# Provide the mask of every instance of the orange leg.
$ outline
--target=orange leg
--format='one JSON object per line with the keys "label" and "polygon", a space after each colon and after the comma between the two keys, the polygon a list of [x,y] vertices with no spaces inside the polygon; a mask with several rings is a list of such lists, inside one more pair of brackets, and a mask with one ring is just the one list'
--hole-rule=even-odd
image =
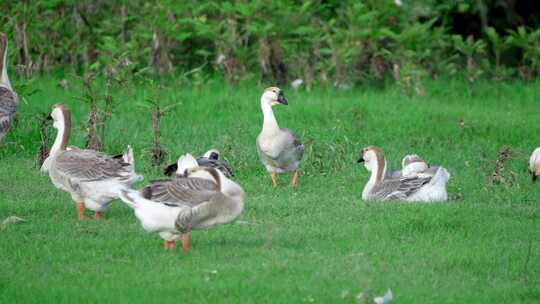
{"label": "orange leg", "polygon": [[274,187],[278,186],[277,185],[277,174],[275,173],[271,173],[272,182]]}
{"label": "orange leg", "polygon": [[189,240],[189,232],[187,232],[182,234],[182,248],[184,252],[188,252],[190,251]]}
{"label": "orange leg", "polygon": [[165,250],[169,250],[174,249],[175,245],[174,241],[169,241],[165,240],[164,243],[164,248]]}
{"label": "orange leg", "polygon": [[79,221],[82,220],[84,220],[85,216],[84,217],[85,206],[83,202],[80,202],[76,203],[77,216]]}
{"label": "orange leg", "polygon": [[298,182],[299,174],[298,170],[297,172],[296,170],[291,180],[291,185],[292,187],[296,187]]}
{"label": "orange leg", "polygon": [[100,212],[95,212],[95,218],[96,220],[100,220],[102,217],[102,213]]}

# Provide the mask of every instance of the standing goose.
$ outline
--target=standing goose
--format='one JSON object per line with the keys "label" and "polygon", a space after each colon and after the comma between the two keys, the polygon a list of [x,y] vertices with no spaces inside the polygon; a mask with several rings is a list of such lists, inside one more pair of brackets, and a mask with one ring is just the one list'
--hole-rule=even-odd
{"label": "standing goose", "polygon": [[120,198],[129,206],[134,209],[135,214],[147,232],[157,232],[164,241],[164,249],[172,249],[175,245],[175,241],[182,237],[183,251],[189,251],[189,231],[199,229],[205,229],[216,225],[229,223],[235,220],[242,212],[244,208],[245,193],[239,185],[229,179],[219,170],[209,167],[198,167],[195,159],[191,155],[187,154],[179,160],[180,166],[185,167],[187,172],[187,177],[168,180],[151,181],[149,185],[138,191],[129,189],[121,191]]}
{"label": "standing goose", "polygon": [[446,187],[447,182],[450,176],[446,169],[442,167],[431,167],[419,174],[408,177],[405,176],[397,178],[385,177],[386,167],[386,162],[382,149],[374,146],[370,146],[362,150],[360,158],[357,162],[363,162],[367,170],[371,172],[371,177],[363,189],[362,196],[362,200],[379,200],[383,201],[388,200],[417,201],[431,202],[442,201],[446,201],[448,197]]}
{"label": "standing goose", "polygon": [[19,100],[18,95],[13,90],[7,74],[7,53],[8,43],[6,35],[0,32],[0,53],[3,57],[0,63],[0,68],[1,72],[0,79],[0,142],[9,130],[13,119],[17,111]]}
{"label": "standing goose", "polygon": [[530,171],[532,177],[532,181],[535,182],[540,174],[540,147],[537,147],[533,152],[530,158],[529,163],[529,173]]}
{"label": "standing goose", "polygon": [[288,105],[288,102],[283,93],[278,87],[269,87],[263,93],[261,99],[261,107],[264,119],[262,130],[257,138],[256,143],[258,153],[262,162],[271,176],[273,185],[277,187],[277,173],[294,172],[291,182],[291,186],[296,187],[299,175],[298,169],[304,153],[304,147],[299,138],[290,129],[280,128],[274,115],[272,110],[272,106],[277,105]]}
{"label": "standing goose", "polygon": [[[216,149],[210,149],[202,156],[196,159],[198,166],[203,167],[210,167],[215,168],[219,170],[228,178],[234,177],[233,171],[229,164],[226,160],[220,159],[220,152]],[[180,171],[177,162],[168,166],[164,170],[164,175],[171,176],[176,173],[177,176],[181,176],[185,173],[181,170]]]}
{"label": "standing goose", "polygon": [[51,180],[55,186],[69,193],[76,205],[78,218],[80,220],[84,219],[84,210],[87,208],[94,211],[96,219],[101,219],[101,214],[112,200],[118,198],[119,191],[142,179],[143,178],[135,173],[133,163],[133,156],[130,147],[123,157],[114,158],[106,154],[92,150],[87,150],[75,148],[67,151],[67,145],[69,140],[71,128],[71,113],[65,104],[55,104],[50,116],[54,120],[53,125],[58,131],[55,141],[51,149],[45,170],[48,170]]}

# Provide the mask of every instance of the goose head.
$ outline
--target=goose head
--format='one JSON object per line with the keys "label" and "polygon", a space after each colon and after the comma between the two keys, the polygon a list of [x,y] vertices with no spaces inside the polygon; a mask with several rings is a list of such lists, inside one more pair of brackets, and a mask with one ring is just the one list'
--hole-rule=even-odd
{"label": "goose head", "polygon": [[216,149],[209,149],[203,156],[203,157],[214,160],[218,160],[220,156],[220,152]]}
{"label": "goose head", "polygon": [[187,177],[188,175],[188,171],[191,169],[198,167],[198,164],[196,159],[191,154],[187,153],[185,154],[180,156],[177,162],[177,170],[176,172],[177,176]]}
{"label": "goose head", "polygon": [[71,114],[69,110],[66,105],[62,104],[55,104],[52,108],[49,118],[53,120],[53,127],[57,129],[64,127],[71,124]]}
{"label": "goose head", "polygon": [[266,89],[262,95],[261,100],[261,104],[266,105],[274,106],[275,105],[288,105],[288,102],[284,95],[283,91],[280,89],[276,87],[270,87]]}
{"label": "goose head", "polygon": [[409,154],[411,155],[406,155],[402,160],[402,167],[405,167],[413,163],[418,162],[422,163],[426,163],[424,160],[417,155],[415,154]]}
{"label": "goose head", "polygon": [[402,163],[402,173],[405,177],[406,176],[413,173],[419,173],[424,171],[428,169],[429,166],[426,161],[425,161],[417,155],[415,154],[410,154],[412,155],[407,155],[403,158]]}
{"label": "goose head", "polygon": [[381,167],[382,167],[384,160],[384,155],[383,151],[379,147],[373,146],[369,146],[367,147],[362,149],[360,153],[360,157],[358,161],[358,163],[363,163],[367,170],[371,172],[372,170],[376,168],[376,166]]}

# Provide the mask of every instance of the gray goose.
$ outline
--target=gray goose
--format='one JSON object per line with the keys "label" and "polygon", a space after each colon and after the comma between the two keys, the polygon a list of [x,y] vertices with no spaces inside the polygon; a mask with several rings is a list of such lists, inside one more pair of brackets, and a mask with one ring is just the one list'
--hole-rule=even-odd
{"label": "gray goose", "polygon": [[420,174],[409,176],[403,176],[395,178],[389,177],[385,177],[386,165],[383,150],[378,147],[372,146],[368,146],[361,151],[359,162],[363,162],[367,170],[371,172],[371,177],[364,187],[362,194],[362,200],[378,200],[382,201],[389,200],[435,202],[442,201],[446,201],[448,197],[446,187],[450,175],[444,167],[431,167],[427,169]]}
{"label": "gray goose", "polygon": [[121,191],[120,198],[133,209],[136,216],[145,230],[149,232],[157,232],[164,241],[164,249],[173,249],[177,240],[181,237],[184,251],[190,250],[189,243],[189,231],[199,229],[206,229],[215,225],[229,223],[235,220],[242,212],[244,208],[245,193],[240,186],[228,178],[220,171],[214,168],[206,167],[198,167],[196,160],[191,155],[185,154],[179,162],[185,169],[188,177],[153,181],[139,191],[129,189]]}
{"label": "gray goose", "polygon": [[291,186],[296,187],[298,180],[300,163],[304,153],[304,146],[297,135],[289,129],[280,128],[274,115],[272,110],[272,106],[277,105],[288,105],[288,102],[283,93],[283,91],[276,87],[268,87],[261,96],[261,107],[264,119],[262,130],[258,136],[256,141],[256,145],[258,153],[262,162],[271,176],[273,185],[277,187],[277,173],[294,172],[291,182]]}
{"label": "gray goose", "polygon": [[[202,156],[196,159],[198,166],[203,167],[209,167],[214,168],[220,170],[228,179],[234,176],[233,170],[229,164],[226,160],[220,159],[220,152],[216,149],[210,149]],[[179,168],[178,163],[174,163],[167,166],[164,170],[164,174],[168,176],[172,176],[176,174],[176,176],[182,176],[185,174],[178,169]]]}
{"label": "gray goose", "polygon": [[19,98],[12,88],[7,73],[7,53],[8,43],[6,35],[0,32],[0,53],[3,57],[0,63],[0,68],[1,72],[0,79],[0,142],[5,136],[9,130],[18,108]]}
{"label": "gray goose", "polygon": [[69,193],[76,205],[78,220],[84,219],[84,212],[86,208],[95,212],[95,218],[100,220],[101,214],[112,200],[118,198],[120,190],[127,188],[143,178],[135,173],[133,163],[133,157],[131,149],[122,157],[115,158],[104,153],[92,150],[75,148],[71,150],[66,150],[69,139],[71,128],[71,113],[65,104],[55,104],[52,109],[51,116],[54,128],[58,130],[57,136],[51,149],[46,168],[53,184],[58,188]]}

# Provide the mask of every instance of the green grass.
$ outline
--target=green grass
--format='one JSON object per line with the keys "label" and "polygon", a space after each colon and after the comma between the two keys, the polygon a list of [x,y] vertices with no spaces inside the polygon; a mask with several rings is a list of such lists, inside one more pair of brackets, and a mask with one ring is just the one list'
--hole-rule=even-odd
{"label": "green grass", "polygon": [[[427,85],[430,96],[407,99],[392,90],[356,90],[344,92],[323,88],[312,92],[285,90],[290,106],[274,108],[280,125],[297,131],[307,146],[298,189],[288,188],[289,176],[280,176],[280,187],[274,189],[257,156],[254,142],[263,122],[258,103],[263,86],[222,87],[219,80],[211,80],[207,86],[187,86],[171,81],[162,92],[164,102],[180,104],[163,119],[163,142],[173,160],[182,152],[202,153],[212,146],[219,149],[237,171],[236,179],[247,192],[246,208],[238,223],[192,233],[192,253],[165,252],[158,235],[145,233],[129,208],[118,201],[113,203],[102,221],[76,221],[75,208],[68,195],[58,190],[33,165],[38,139],[36,115],[58,102],[65,102],[74,110],[74,131],[71,143],[80,146],[85,142],[83,128],[88,106],[74,98],[82,94],[74,79],[68,91],[58,88],[54,79],[38,79],[29,85],[39,90],[20,106],[19,122],[0,150],[0,219],[16,214],[28,222],[9,226],[0,232],[0,303],[148,302],[189,303],[356,303],[359,292],[381,295],[390,287],[397,303],[537,303],[540,298],[540,185],[531,183],[526,168],[528,157],[538,143],[538,95],[540,84],[479,84],[470,90],[460,81],[438,81]],[[448,188],[451,203],[436,205],[361,202],[360,193],[369,173],[355,162],[361,147],[376,144],[385,150],[389,165],[396,168],[405,154],[415,152],[434,164],[443,164],[452,175]],[[145,182],[160,175],[149,166],[150,113],[138,104],[154,94],[152,88],[138,86],[117,90],[118,110],[107,131],[106,150],[115,154],[130,143],[135,147],[137,171],[145,176]],[[504,166],[505,183],[494,185],[489,182],[499,150],[509,146],[513,156]],[[464,118],[465,128],[459,128],[459,119]]]}

